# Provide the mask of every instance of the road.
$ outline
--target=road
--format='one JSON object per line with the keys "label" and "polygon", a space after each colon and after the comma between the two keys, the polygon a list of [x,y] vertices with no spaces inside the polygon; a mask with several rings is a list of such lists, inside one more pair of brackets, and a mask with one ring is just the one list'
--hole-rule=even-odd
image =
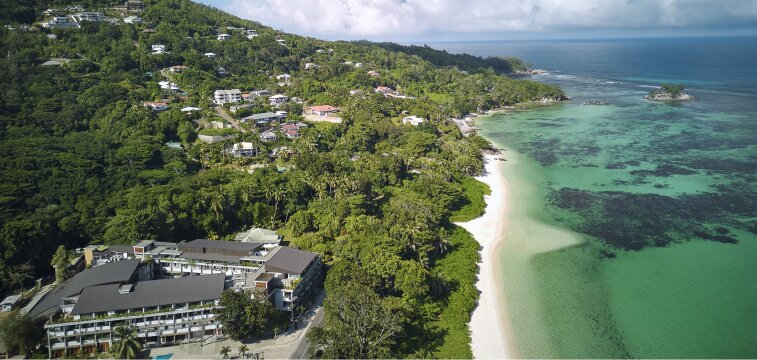
{"label": "road", "polygon": [[246,133],[247,131],[246,129],[242,127],[238,121],[228,114],[222,106],[217,106],[216,105],[215,110],[218,116],[222,118],[228,122],[235,128],[242,132],[242,133]]}
{"label": "road", "polygon": [[[303,333],[304,338],[300,342],[290,357],[290,359],[308,359],[308,350],[310,345],[310,341],[306,336],[313,326],[320,326],[324,316],[324,310],[322,304],[315,309],[315,314],[312,321],[308,324],[307,332]],[[322,301],[323,294],[319,294],[318,299]]]}

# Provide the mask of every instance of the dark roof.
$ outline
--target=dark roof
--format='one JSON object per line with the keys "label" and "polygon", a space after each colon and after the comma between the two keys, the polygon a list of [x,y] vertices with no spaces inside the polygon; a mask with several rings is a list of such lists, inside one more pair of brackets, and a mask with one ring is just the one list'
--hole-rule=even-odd
{"label": "dark roof", "polygon": [[109,252],[110,251],[122,253],[133,253],[133,246],[131,245],[112,245],[108,246],[108,248]]}
{"label": "dark roof", "polygon": [[83,289],[90,286],[106,284],[119,284],[128,282],[139,265],[141,260],[135,259],[125,260],[112,262],[85,270],[77,274],[73,277],[51,291],[43,297],[40,301],[28,314],[32,317],[36,317],[41,314],[60,305],[63,299],[81,293]]}
{"label": "dark roof", "polygon": [[179,304],[220,299],[225,286],[225,274],[214,274],[212,275],[204,275],[136,282],[130,292],[121,294],[119,290],[122,285],[116,284],[94,286],[84,289],[72,311],[73,315],[81,314],[100,313],[110,311],[121,311],[129,309],[137,309],[175,304]]}
{"label": "dark roof", "polygon": [[291,274],[301,274],[307,267],[317,256],[316,254],[288,247],[280,247],[278,250],[265,264],[266,271],[271,272]]}
{"label": "dark roof", "polygon": [[185,259],[202,260],[223,262],[234,263],[239,264],[241,256],[235,255],[229,255],[214,253],[202,253],[188,252],[184,252],[178,257]]}
{"label": "dark roof", "polygon": [[200,247],[222,249],[226,250],[243,251],[253,251],[260,247],[262,244],[252,243],[247,243],[232,241],[211,240],[205,239],[197,239],[184,244],[180,245],[180,248],[185,247]]}

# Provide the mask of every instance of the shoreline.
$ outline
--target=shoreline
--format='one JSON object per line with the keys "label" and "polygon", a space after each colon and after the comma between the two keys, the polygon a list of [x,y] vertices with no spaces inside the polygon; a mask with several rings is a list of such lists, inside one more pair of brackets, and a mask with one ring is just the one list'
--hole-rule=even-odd
{"label": "shoreline", "polygon": [[501,272],[501,260],[499,256],[507,223],[506,214],[510,197],[508,185],[503,173],[503,162],[495,159],[501,155],[484,155],[485,171],[483,175],[475,178],[489,185],[492,193],[485,197],[486,205],[485,213],[480,217],[471,221],[457,224],[471,233],[480,246],[481,259],[476,287],[480,294],[477,306],[473,311],[469,325],[471,333],[471,346],[474,358],[516,359],[521,357],[515,336],[504,287],[504,282]]}

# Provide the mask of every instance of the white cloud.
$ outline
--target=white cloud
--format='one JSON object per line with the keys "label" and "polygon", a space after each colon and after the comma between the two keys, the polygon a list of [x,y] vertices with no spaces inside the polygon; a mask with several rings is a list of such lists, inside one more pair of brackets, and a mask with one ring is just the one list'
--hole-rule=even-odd
{"label": "white cloud", "polygon": [[[425,35],[463,33],[545,32],[554,32],[590,29],[652,29],[721,28],[757,27],[757,1],[750,0],[503,0],[231,0],[221,8],[239,16],[292,32],[316,36],[355,38],[372,38],[402,35]],[[213,5],[215,0],[203,0]]]}

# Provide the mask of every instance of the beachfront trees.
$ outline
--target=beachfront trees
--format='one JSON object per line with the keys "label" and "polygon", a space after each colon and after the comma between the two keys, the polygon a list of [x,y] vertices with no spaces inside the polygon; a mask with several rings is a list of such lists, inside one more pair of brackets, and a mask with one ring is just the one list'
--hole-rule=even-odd
{"label": "beachfront trees", "polygon": [[137,334],[137,330],[129,326],[122,325],[114,328],[113,336],[118,339],[115,343],[112,351],[117,358],[122,359],[135,359],[142,348],[142,343]]}
{"label": "beachfront trees", "polygon": [[325,320],[322,327],[315,328],[307,335],[313,343],[311,355],[326,358],[355,358],[359,359],[374,358],[387,358],[392,357],[395,338],[401,331],[400,320],[371,288],[363,284],[352,282],[329,290],[329,295],[324,304],[325,308]]}

